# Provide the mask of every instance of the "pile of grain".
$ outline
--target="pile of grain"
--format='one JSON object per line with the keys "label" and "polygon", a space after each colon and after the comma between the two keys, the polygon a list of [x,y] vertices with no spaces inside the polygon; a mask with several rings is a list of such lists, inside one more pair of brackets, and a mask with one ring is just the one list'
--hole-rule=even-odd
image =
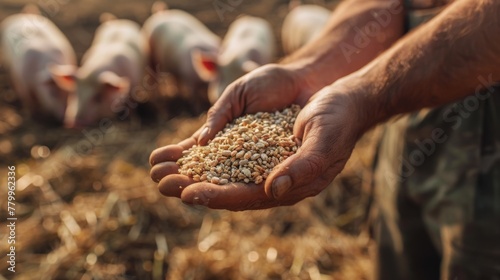
{"label": "pile of grain", "polygon": [[184,156],[177,161],[180,168],[179,173],[191,177],[196,181],[206,181],[216,184],[226,184],[230,182],[239,182],[260,184],[265,180],[274,167],[296,152],[297,146],[293,134],[293,126],[300,109],[297,104],[283,110],[273,113],[261,112],[254,114],[249,114],[236,119],[230,123],[205,146],[195,146],[184,152]]}

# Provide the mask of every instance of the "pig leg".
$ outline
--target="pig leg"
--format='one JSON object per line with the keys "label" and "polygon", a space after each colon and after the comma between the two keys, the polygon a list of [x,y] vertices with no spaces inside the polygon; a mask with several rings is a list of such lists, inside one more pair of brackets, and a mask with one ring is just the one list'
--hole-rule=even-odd
{"label": "pig leg", "polygon": [[188,98],[187,99],[190,106],[188,107],[191,114],[196,116],[199,115],[205,111],[210,107],[210,103],[208,99],[208,84],[203,82],[193,82],[186,85],[187,94]]}
{"label": "pig leg", "polygon": [[26,71],[37,67],[36,60],[34,60],[29,57],[25,57],[24,59],[15,63],[12,60],[7,63],[10,76],[9,80],[13,90],[15,91],[21,106],[23,114],[25,114],[28,118],[32,117],[33,113],[38,111],[38,101],[35,97],[35,94],[31,90],[30,84],[32,84],[35,79],[33,71]]}
{"label": "pig leg", "polygon": [[38,111],[37,100],[34,95],[26,84],[22,82],[21,77],[12,73],[10,81],[13,90],[17,93],[18,99],[20,101],[22,110],[30,119],[33,111],[34,112]]}

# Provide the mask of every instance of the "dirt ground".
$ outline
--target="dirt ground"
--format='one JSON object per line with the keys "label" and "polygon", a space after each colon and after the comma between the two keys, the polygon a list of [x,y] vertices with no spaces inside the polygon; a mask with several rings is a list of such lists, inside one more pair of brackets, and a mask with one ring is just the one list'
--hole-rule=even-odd
{"label": "dirt ground", "polygon": [[[369,241],[365,229],[370,161],[373,151],[373,134],[361,141],[346,169],[322,194],[293,206],[260,211],[234,213],[187,206],[177,200],[162,197],[149,177],[148,156],[154,148],[179,141],[188,136],[202,124],[205,115],[191,116],[181,110],[161,120],[157,114],[132,116],[124,121],[113,121],[111,129],[103,131],[96,127],[76,131],[38,122],[27,117],[10,86],[6,70],[0,67],[0,200],[2,229],[7,218],[7,166],[16,165],[17,188],[16,193],[16,273],[9,272],[6,254],[10,252],[5,229],[0,232],[0,279],[330,279],[367,279],[371,266],[368,256]],[[19,11],[26,3],[34,3],[67,35],[79,58],[89,46],[101,13],[106,12],[142,23],[149,15],[152,1],[111,0],[0,0],[0,20]],[[196,16],[218,35],[223,36],[230,23],[241,13],[264,17],[274,26],[278,42],[282,20],[287,12],[288,0],[215,0],[192,1],[168,0],[169,7],[186,10]],[[231,6],[225,12],[217,11],[214,5],[221,2]],[[303,1],[334,7],[337,1]]]}

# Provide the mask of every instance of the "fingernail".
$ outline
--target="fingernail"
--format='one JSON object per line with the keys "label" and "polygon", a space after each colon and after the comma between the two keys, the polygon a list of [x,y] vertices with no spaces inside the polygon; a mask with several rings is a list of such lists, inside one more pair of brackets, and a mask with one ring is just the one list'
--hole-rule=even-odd
{"label": "fingernail", "polygon": [[204,141],[207,136],[209,132],[209,127],[205,127],[202,131],[199,138],[199,142]]}
{"label": "fingernail", "polygon": [[273,196],[276,200],[277,199],[281,198],[290,188],[292,184],[292,181],[290,177],[291,176],[285,175],[277,178],[273,181],[272,186],[272,190]]}

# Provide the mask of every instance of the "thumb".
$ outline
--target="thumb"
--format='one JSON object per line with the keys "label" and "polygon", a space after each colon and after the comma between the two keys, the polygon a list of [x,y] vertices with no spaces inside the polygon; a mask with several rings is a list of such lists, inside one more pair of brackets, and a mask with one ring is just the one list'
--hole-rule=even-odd
{"label": "thumb", "polygon": [[243,112],[244,107],[238,101],[241,94],[239,84],[236,82],[226,88],[224,92],[212,107],[207,111],[207,119],[198,139],[198,144],[205,145],[209,140],[214,138],[216,134],[224,128],[226,124],[233,120],[235,117],[240,116]]}
{"label": "thumb", "polygon": [[343,145],[349,142],[343,135],[340,126],[329,123],[326,119],[316,116],[314,112],[314,108],[306,106],[297,118],[294,129],[294,133],[297,138],[302,138],[302,145],[295,154],[291,156],[281,163],[269,176],[266,180],[265,189],[267,195],[279,201],[284,202],[293,199],[315,196],[327,186],[343,168],[352,151],[351,145]]}
{"label": "thumb", "polygon": [[[326,177],[330,165],[327,156],[328,152],[327,147],[316,138],[308,138],[298,150],[296,154],[292,155],[279,165],[269,176],[266,181],[265,190],[268,196],[280,201],[291,199],[292,194],[296,199],[298,195],[302,198],[316,195],[324,188],[323,184],[316,184],[317,180],[323,181],[327,184],[329,183]],[[312,187],[303,188],[308,184]]]}

